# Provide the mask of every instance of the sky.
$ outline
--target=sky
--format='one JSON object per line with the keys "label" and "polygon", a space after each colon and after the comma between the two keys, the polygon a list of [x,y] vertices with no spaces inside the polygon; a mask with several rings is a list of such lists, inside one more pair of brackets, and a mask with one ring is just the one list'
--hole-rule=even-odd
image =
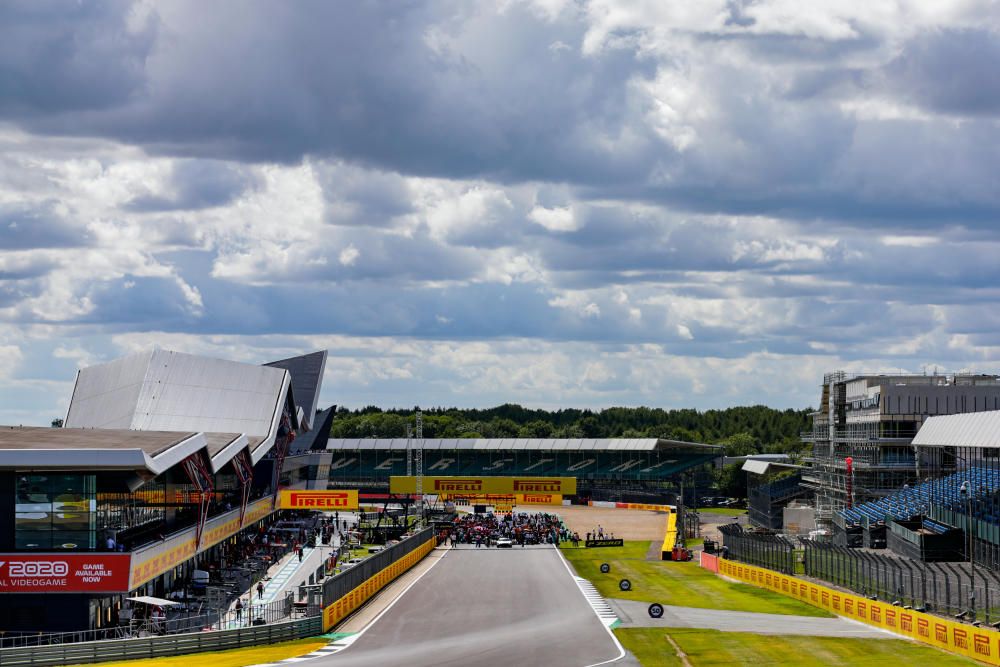
{"label": "sky", "polygon": [[0,423],[44,424],[65,414],[78,368],[154,347],[256,363],[328,348],[322,402],[344,405],[488,407],[509,401],[542,408],[632,406],[716,408],[753,404],[798,408],[816,405],[824,371],[1000,372],[1000,6],[996,0],[889,1],[701,0],[694,2],[587,0],[333,2],[10,0],[0,3]]}

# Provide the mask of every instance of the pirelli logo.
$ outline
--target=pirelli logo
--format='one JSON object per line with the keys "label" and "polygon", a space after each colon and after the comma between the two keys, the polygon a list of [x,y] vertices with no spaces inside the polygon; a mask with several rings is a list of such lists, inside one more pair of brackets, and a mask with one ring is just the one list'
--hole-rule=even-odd
{"label": "pirelli logo", "polygon": [[458,491],[469,492],[483,492],[483,479],[467,479],[455,478],[453,479],[434,479],[434,490],[441,492],[454,492]]}
{"label": "pirelli logo", "polygon": [[969,650],[968,632],[963,629],[955,627],[953,630],[953,643],[957,649],[958,648],[965,650]]}
{"label": "pirelli logo", "polygon": [[905,632],[913,632],[913,617],[911,614],[903,613],[900,616],[900,629]]}
{"label": "pirelli logo", "polygon": [[923,618],[917,617],[917,634],[922,637],[929,639],[930,635],[929,628],[929,620]]}
{"label": "pirelli logo", "polygon": [[534,479],[530,480],[516,479],[513,482],[513,487],[515,492],[526,493],[546,493],[561,492],[562,488],[562,480],[558,479]]}
{"label": "pirelli logo", "polygon": [[283,490],[281,494],[281,509],[309,509],[325,511],[350,510],[358,509],[358,490],[307,491]]}
{"label": "pirelli logo", "polygon": [[935,638],[937,642],[944,643],[948,643],[948,639],[947,626],[943,624],[939,623],[935,623]]}
{"label": "pirelli logo", "polygon": [[975,654],[988,657],[991,656],[991,650],[990,639],[988,635],[987,635],[977,633],[973,635],[974,649]]}

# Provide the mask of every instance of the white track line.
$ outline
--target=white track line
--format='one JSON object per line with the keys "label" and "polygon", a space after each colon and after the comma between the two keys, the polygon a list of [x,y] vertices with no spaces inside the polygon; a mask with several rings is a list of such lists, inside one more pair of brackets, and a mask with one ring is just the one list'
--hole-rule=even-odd
{"label": "white track line", "polygon": [[[592,598],[591,594],[580,584],[580,581],[588,582],[577,577],[557,546],[552,545],[567,571],[580,591],[584,596],[608,634],[619,650],[619,655],[612,659],[589,665],[585,667],[595,667],[612,663],[622,659],[626,655],[626,651],[609,626],[615,621],[608,622],[595,605],[591,602]],[[591,587],[606,607],[607,604],[591,585]],[[610,606],[608,610],[610,613]]]}

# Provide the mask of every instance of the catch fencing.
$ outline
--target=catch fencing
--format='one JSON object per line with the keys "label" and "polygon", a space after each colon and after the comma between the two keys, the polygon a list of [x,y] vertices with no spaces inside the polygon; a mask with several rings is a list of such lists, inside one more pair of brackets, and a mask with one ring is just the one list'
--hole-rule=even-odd
{"label": "catch fencing", "polygon": [[803,562],[805,575],[824,580],[863,595],[945,615],[984,622],[990,624],[1000,619],[1000,576],[995,571],[965,563],[945,562],[924,562],[872,552],[808,540],[801,540],[805,548]]}
{"label": "catch fencing", "polygon": [[393,563],[416,549],[431,539],[436,539],[434,528],[425,528],[408,538],[386,548],[381,551],[366,558],[360,563],[326,580],[323,586],[323,606],[328,606],[357,588]]}
{"label": "catch fencing", "polygon": [[734,524],[720,525],[719,530],[723,537],[724,557],[755,565],[787,574],[795,574],[795,546],[790,540],[778,535],[759,534],[746,532],[741,526]]}

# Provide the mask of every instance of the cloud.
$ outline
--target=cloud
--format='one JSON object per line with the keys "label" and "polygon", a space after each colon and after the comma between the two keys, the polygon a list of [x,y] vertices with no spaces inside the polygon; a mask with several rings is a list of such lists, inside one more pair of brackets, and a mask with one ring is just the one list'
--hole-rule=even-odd
{"label": "cloud", "polygon": [[485,6],[445,1],[406,5],[352,4],[138,3],[113,1],[72,5],[20,1],[0,7],[0,348],[10,361],[7,418],[45,422],[59,411],[75,367],[160,341],[189,350],[255,362],[327,345],[336,351],[330,367],[331,402],[413,404],[423,393],[442,403],[525,402],[598,406],[618,402],[715,407],[743,401],[798,407],[813,402],[815,380],[830,368],[981,368],[997,363],[1000,197],[996,81],[998,16],[989,2],[806,5],[780,0],[703,3],[514,1]]}

